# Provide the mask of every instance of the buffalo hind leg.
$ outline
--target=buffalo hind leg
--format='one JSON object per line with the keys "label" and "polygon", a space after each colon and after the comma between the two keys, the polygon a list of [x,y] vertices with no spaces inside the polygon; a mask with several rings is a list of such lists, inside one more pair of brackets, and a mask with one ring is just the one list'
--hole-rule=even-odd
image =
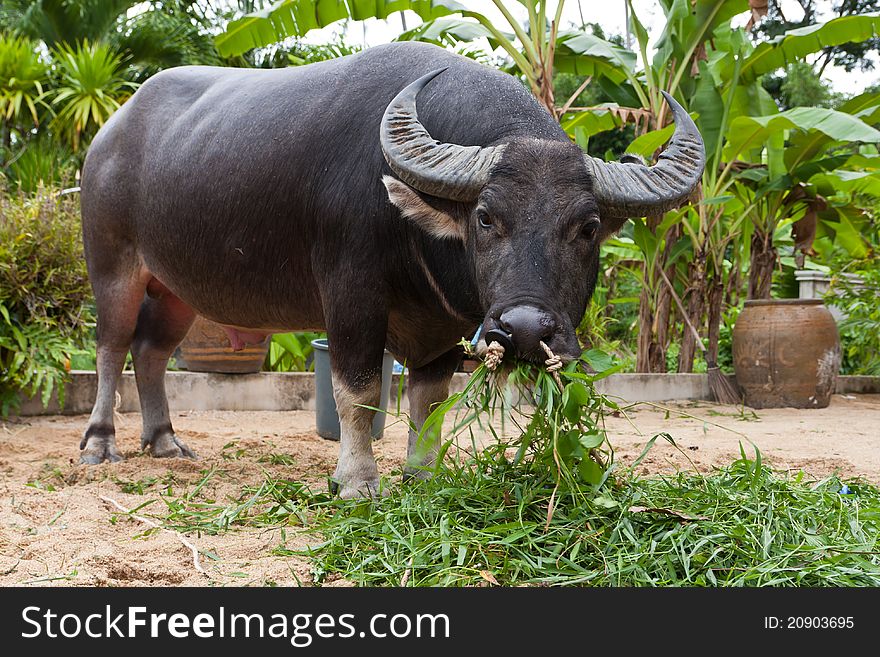
{"label": "buffalo hind leg", "polygon": [[159,458],[178,457],[196,458],[194,452],[175,435],[171,423],[165,387],[165,375],[168,361],[176,348],[186,335],[195,317],[194,311],[170,292],[164,290],[151,297],[146,297],[141,305],[133,342],[131,348],[142,415],[143,429],[141,444],[142,449]]}
{"label": "buffalo hind leg", "polygon": [[97,333],[96,366],[98,381],[96,400],[80,445],[81,453],[80,462],[86,464],[98,464],[104,461],[117,462],[123,459],[117,449],[115,436],[114,411],[117,386],[134,333],[140,304],[144,294],[145,286],[135,271],[122,276],[92,277],[97,311]]}
{"label": "buffalo hind leg", "polygon": [[427,418],[433,410],[434,406],[447,398],[449,393],[449,384],[453,374],[460,363],[463,353],[460,347],[456,347],[423,367],[410,370],[408,376],[408,396],[412,426],[409,431],[407,463],[404,472],[404,480],[412,478],[427,479],[431,474],[431,469],[435,464],[440,438],[440,431],[427,433],[420,438],[419,434]]}

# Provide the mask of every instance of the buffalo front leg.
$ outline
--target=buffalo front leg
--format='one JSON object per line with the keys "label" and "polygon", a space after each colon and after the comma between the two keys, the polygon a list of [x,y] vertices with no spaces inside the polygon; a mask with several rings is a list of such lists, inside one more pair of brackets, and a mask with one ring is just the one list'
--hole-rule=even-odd
{"label": "buffalo front leg", "polygon": [[163,291],[154,298],[148,297],[144,299],[138,318],[132,350],[137,385],[142,414],[143,428],[141,443],[142,449],[159,458],[179,457],[196,458],[194,452],[175,435],[171,422],[165,387],[165,375],[168,361],[178,344],[182,341],[196,316],[189,307],[168,291]]}
{"label": "buffalo front leg", "polygon": [[368,407],[377,408],[380,402],[382,363],[385,339],[385,323],[380,321],[354,323],[347,320],[328,324],[328,339],[335,400],[341,428],[339,457],[331,488],[335,488],[342,499],[379,496],[379,474],[372,447],[371,427],[375,412]]}
{"label": "buffalo front leg", "polygon": [[378,496],[380,483],[377,466],[372,448],[371,428],[375,412],[364,406],[377,408],[380,401],[381,372],[370,375],[370,381],[364,385],[354,386],[339,375],[334,368],[334,393],[341,427],[339,460],[333,477],[339,496],[343,499]]}
{"label": "buffalo front leg", "polygon": [[435,462],[440,439],[440,427],[431,427],[429,431],[421,432],[426,420],[436,405],[448,397],[450,380],[463,355],[461,348],[457,347],[422,367],[410,370],[407,383],[411,425],[409,432],[407,464],[404,470],[404,480],[415,478],[424,479],[430,477]]}

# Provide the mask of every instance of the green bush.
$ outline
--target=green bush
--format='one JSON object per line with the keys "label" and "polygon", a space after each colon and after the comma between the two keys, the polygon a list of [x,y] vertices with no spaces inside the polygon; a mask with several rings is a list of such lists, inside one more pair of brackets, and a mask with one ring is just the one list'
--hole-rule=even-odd
{"label": "green bush", "polygon": [[63,403],[63,388],[57,385],[65,379],[71,355],[77,353],[88,335],[93,316],[92,294],[87,275],[80,232],[79,203],[76,195],[59,196],[57,190],[42,189],[32,195],[0,195],[0,414],[5,415],[16,408],[19,390],[32,395],[40,394],[45,405],[56,386]]}
{"label": "green bush", "polygon": [[841,373],[846,374],[880,375],[880,257],[853,264],[851,270],[862,280],[854,280],[845,276],[834,276],[826,300],[841,310],[845,317],[839,324],[839,328],[842,350],[842,362]]}
{"label": "green bush", "polygon": [[54,143],[48,138],[37,138],[31,140],[15,157],[7,162],[5,170],[9,192],[14,194],[19,192],[29,195],[36,194],[43,186],[62,187],[75,185],[75,172],[78,162],[77,158],[63,145]]}

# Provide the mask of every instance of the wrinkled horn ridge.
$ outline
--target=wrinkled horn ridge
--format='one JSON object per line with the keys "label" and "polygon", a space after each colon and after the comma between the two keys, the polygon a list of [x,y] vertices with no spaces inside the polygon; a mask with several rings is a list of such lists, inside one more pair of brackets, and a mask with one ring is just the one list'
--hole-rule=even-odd
{"label": "wrinkled horn ridge", "polygon": [[435,77],[443,72],[445,68],[432,72],[419,78],[399,92],[386,109],[380,127],[380,143],[384,156],[390,167],[401,180],[421,192],[443,198],[465,202],[474,200],[488,180],[490,171],[500,158],[505,146],[482,147],[478,146],[464,146],[439,142],[433,139],[417,118],[416,99],[420,91]]}
{"label": "wrinkled horn ridge", "polygon": [[657,163],[651,167],[634,163],[610,163],[585,155],[583,159],[594,179],[594,193],[599,204],[601,216],[612,218],[627,218],[662,214],[681,205],[700,181],[705,164],[705,152],[702,137],[693,121],[681,105],[666,92],[662,92],[672,111],[675,129],[668,146],[659,156]]}

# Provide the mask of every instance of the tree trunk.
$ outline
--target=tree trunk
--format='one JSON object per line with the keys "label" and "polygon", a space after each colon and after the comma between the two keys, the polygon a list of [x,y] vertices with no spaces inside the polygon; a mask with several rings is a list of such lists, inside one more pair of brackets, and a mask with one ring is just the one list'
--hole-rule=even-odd
{"label": "tree trunk", "polygon": [[772,278],[776,263],[777,253],[772,243],[772,235],[763,233],[756,230],[751,239],[751,247],[748,292],[748,299],[769,299],[771,294]]}
{"label": "tree trunk", "polygon": [[5,167],[11,144],[11,129],[7,125],[5,121],[0,124],[0,162]]}
{"label": "tree trunk", "polygon": [[552,78],[548,79],[542,71],[538,78],[538,93],[536,94],[539,101],[558,122],[560,118],[556,107],[553,87]]}
{"label": "tree trunk", "polygon": [[[660,274],[661,268],[665,268],[667,258],[680,233],[680,226],[674,226],[665,236],[666,246],[658,262],[654,263],[653,279],[658,287],[656,293],[656,307],[654,292],[647,283],[649,279],[647,272],[644,276],[644,285],[640,295],[638,323],[639,328],[636,364],[636,372],[647,373],[663,373],[667,372],[666,361],[666,354],[669,342],[669,318],[672,298],[669,291]],[[663,215],[645,218],[648,228],[654,233]],[[666,272],[667,278],[674,279],[674,267],[670,267]]]}
{"label": "tree trunk", "polygon": [[[690,282],[686,312],[691,324],[698,332],[702,326],[702,318],[706,293],[706,254],[701,252],[697,254],[689,268]],[[683,323],[681,346],[679,355],[678,372],[683,373],[690,373],[693,369],[694,358],[697,347],[697,339],[686,320]]]}
{"label": "tree trunk", "polygon": [[739,262],[735,261],[734,265],[729,274],[728,281],[724,293],[724,299],[729,306],[733,307],[739,305],[741,290],[741,275]]}
{"label": "tree trunk", "polygon": [[[651,372],[665,373],[667,370],[666,357],[669,341],[669,320],[672,298],[667,286],[664,282],[659,292],[658,305],[654,317],[653,327],[654,337],[649,347],[649,360]],[[666,273],[669,279],[674,273],[674,268],[670,268]]]}
{"label": "tree trunk", "polygon": [[709,288],[708,301],[708,343],[705,357],[708,364],[717,364],[718,360],[720,333],[720,325],[722,318],[722,306],[724,294],[724,284],[719,280],[715,279]]}
{"label": "tree trunk", "polygon": [[648,373],[652,372],[651,368],[650,349],[652,343],[653,333],[652,328],[653,324],[652,301],[652,295],[647,285],[644,285],[640,294],[639,302],[637,347],[636,358],[636,372],[643,373]]}

